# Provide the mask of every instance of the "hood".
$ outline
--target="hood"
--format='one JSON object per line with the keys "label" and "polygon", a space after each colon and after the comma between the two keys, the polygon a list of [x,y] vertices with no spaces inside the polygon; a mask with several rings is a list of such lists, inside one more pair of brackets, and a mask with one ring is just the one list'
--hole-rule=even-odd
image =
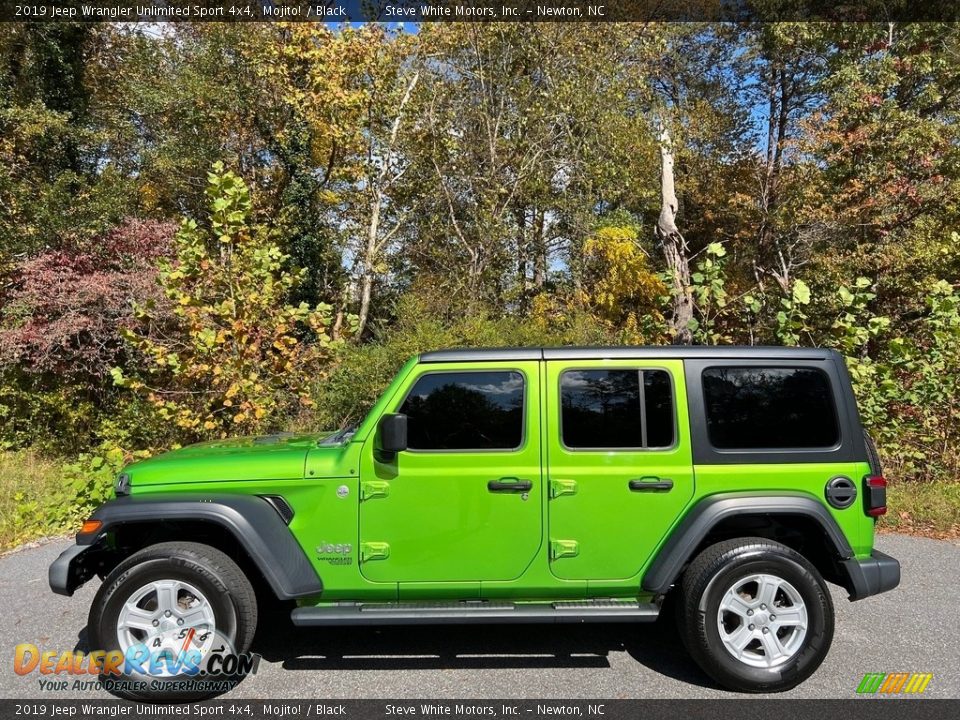
{"label": "hood", "polygon": [[181,457],[206,456],[251,453],[300,447],[308,449],[332,433],[306,434],[282,433],[269,434],[271,435],[249,436],[208,441],[193,444],[156,456],[156,459],[167,458],[175,456]]}
{"label": "hood", "polygon": [[271,435],[244,437],[203,442],[176,449],[131,465],[124,469],[133,488],[149,485],[226,481],[278,480],[303,478],[306,454],[317,447],[317,443],[331,433],[307,434],[278,433]]}

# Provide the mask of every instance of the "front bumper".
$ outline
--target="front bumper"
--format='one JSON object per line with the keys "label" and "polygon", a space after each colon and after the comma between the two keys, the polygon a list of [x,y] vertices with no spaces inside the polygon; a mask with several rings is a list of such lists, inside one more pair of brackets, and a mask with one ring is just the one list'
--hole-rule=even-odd
{"label": "front bumper", "polygon": [[55,593],[71,597],[75,590],[95,575],[100,564],[100,554],[95,546],[76,544],[63,551],[51,565],[48,571],[48,579],[51,590]]}
{"label": "front bumper", "polygon": [[847,575],[849,582],[847,589],[850,594],[849,599],[853,601],[861,599],[894,589],[899,585],[901,574],[900,564],[896,559],[874,549],[870,558],[861,560],[855,559],[846,560],[842,563]]}

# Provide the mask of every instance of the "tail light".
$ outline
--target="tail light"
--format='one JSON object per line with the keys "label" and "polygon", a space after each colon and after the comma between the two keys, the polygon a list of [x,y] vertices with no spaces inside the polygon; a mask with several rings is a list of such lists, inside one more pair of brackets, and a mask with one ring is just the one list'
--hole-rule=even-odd
{"label": "tail light", "polygon": [[864,494],[864,510],[867,516],[878,517],[887,513],[886,498],[887,481],[884,477],[877,475],[865,476],[863,482]]}

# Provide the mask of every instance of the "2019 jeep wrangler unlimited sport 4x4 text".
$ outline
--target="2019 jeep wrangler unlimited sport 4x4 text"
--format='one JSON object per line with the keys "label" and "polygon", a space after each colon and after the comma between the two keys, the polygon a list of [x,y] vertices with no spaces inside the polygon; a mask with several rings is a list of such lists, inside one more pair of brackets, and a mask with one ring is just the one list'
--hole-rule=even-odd
{"label": "2019 jeep wrangler unlimited sport 4x4 text", "polygon": [[853,601],[894,588],[899,583],[899,563],[873,548],[875,517],[885,512],[885,485],[875,452],[861,425],[843,358],[832,351],[788,348],[615,348],[453,350],[425,353],[407,363],[358,427],[322,436],[280,435],[206,442],[130,465],[116,480],[116,498],[100,507],[49,571],[52,590],[67,595],[95,575],[104,578],[90,610],[88,630],[92,647],[123,652],[135,644],[174,649],[216,631],[242,653],[252,642],[259,605],[295,600],[291,620],[297,626],[418,623],[653,621],[665,602],[675,602],[681,636],[694,659],[723,686],[744,691],[781,691],[799,684],[822,663],[834,634],[834,609],[825,580],[844,587]]}

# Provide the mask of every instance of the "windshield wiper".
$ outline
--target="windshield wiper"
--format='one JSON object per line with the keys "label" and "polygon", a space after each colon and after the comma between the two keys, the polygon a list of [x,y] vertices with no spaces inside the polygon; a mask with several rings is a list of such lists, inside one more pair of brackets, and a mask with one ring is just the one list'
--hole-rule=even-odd
{"label": "windshield wiper", "polygon": [[350,425],[321,440],[317,445],[333,445],[342,443],[349,439],[356,432],[358,425]]}

